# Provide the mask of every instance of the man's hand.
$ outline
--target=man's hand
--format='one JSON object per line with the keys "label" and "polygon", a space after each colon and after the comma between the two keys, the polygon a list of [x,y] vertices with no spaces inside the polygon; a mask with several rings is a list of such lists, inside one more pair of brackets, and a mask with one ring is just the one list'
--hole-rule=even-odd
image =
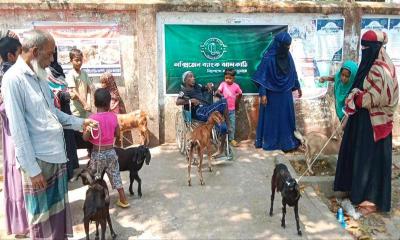
{"label": "man's hand", "polygon": [[193,98],[191,99],[190,100],[192,105],[196,106],[200,104],[200,101],[197,99]]}
{"label": "man's hand", "polygon": [[302,96],[302,91],[299,87],[298,92],[298,97],[301,98]]}
{"label": "man's hand", "polygon": [[33,177],[31,177],[31,179],[32,185],[34,189],[42,189],[47,187],[47,183],[43,175],[40,172],[40,174]]}
{"label": "man's hand", "polygon": [[323,82],[327,81],[327,77],[320,77],[319,80],[320,83],[325,83]]}
{"label": "man's hand", "polygon": [[89,111],[90,113],[91,109],[91,106],[87,104],[84,106],[84,110],[87,111]]}
{"label": "man's hand", "polygon": [[15,39],[19,40],[19,39],[18,35],[14,32],[12,31],[8,31],[8,35],[7,36],[12,38],[16,38]]}
{"label": "man's hand", "polygon": [[213,83],[208,83],[207,86],[209,92],[212,92],[214,85]]}
{"label": "man's hand", "polygon": [[266,105],[268,101],[267,100],[267,96],[262,96],[261,99],[261,103],[262,105]]}
{"label": "man's hand", "polygon": [[98,122],[92,119],[84,119],[83,128],[84,129],[88,128],[86,127],[97,128],[98,126]]}

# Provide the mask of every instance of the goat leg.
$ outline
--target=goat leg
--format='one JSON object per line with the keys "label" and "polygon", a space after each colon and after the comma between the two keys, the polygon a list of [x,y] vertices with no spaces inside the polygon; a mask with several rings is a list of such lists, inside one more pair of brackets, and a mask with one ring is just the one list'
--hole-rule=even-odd
{"label": "goat leg", "polygon": [[100,220],[101,230],[101,240],[105,240],[106,224],[106,219],[102,219]]}
{"label": "goat leg", "polygon": [[111,220],[109,212],[107,216],[107,221],[109,226],[111,235],[113,240],[116,239],[117,235],[114,231],[112,225]]}
{"label": "goat leg", "polygon": [[302,233],[300,229],[299,219],[298,208],[298,201],[297,201],[294,207],[295,218],[297,227],[298,235],[301,236],[302,236]]}
{"label": "goat leg", "polygon": [[132,188],[134,180],[135,179],[134,174],[132,170],[133,169],[131,169],[129,177],[130,177],[130,181],[129,190],[130,195],[134,195],[134,192]]}
{"label": "goat leg", "polygon": [[99,233],[98,229],[99,223],[98,221],[95,221],[96,229],[95,240],[99,240]]}
{"label": "goat leg", "polygon": [[286,203],[282,198],[282,206],[283,204],[282,211],[282,216],[281,223],[281,227],[285,228],[286,227],[285,223],[286,207]]}
{"label": "goat leg", "polygon": [[84,219],[84,227],[86,236],[86,240],[89,240],[89,220],[88,219]]}
{"label": "goat leg", "polygon": [[208,166],[210,172],[212,172],[211,157],[211,149],[209,144],[207,147]]}
{"label": "goat leg", "polygon": [[191,145],[190,148],[188,152],[188,186],[191,186],[191,178],[190,174],[191,170],[191,165],[193,157],[193,148]]}
{"label": "goat leg", "polygon": [[202,169],[203,157],[203,152],[200,148],[200,145],[198,148],[199,159],[198,172],[198,173],[200,177],[200,184],[203,185],[205,184],[204,181],[202,173]]}
{"label": "goat leg", "polygon": [[269,215],[272,216],[273,216],[273,205],[275,193],[276,188],[275,173],[272,177],[271,182],[271,199],[270,210]]}
{"label": "goat leg", "polygon": [[138,174],[138,172],[135,172],[134,177],[138,183],[138,195],[140,199],[142,197],[141,184],[141,180]]}

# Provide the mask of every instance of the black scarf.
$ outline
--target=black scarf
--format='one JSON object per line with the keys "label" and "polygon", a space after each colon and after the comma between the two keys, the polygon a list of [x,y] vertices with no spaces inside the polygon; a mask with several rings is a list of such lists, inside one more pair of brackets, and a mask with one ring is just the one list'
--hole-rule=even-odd
{"label": "black scarf", "polygon": [[279,72],[284,75],[287,75],[289,71],[289,47],[288,49],[287,45],[281,44],[280,45],[277,49],[276,56],[275,56]]}
{"label": "black scarf", "polygon": [[50,65],[49,67],[51,71],[51,72],[55,78],[59,78],[61,76],[65,78],[65,73],[64,75],[63,69],[60,65],[57,60],[57,46],[53,55],[53,61]]}
{"label": "black scarf", "polygon": [[369,47],[367,48],[362,50],[362,57],[352,88],[357,88],[362,89],[363,83],[371,68],[377,58],[378,58],[380,50],[382,46],[382,42],[374,41],[368,41],[362,40],[361,43],[362,46]]}

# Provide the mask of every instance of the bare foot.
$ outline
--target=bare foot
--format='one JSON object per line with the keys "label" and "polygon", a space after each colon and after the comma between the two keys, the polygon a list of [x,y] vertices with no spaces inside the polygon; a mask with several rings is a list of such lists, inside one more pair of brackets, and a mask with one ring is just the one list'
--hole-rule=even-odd
{"label": "bare foot", "polygon": [[367,206],[363,206],[359,205],[358,207],[358,211],[364,216],[366,216],[370,214],[375,213],[377,210],[376,206],[372,205],[371,207],[371,205]]}

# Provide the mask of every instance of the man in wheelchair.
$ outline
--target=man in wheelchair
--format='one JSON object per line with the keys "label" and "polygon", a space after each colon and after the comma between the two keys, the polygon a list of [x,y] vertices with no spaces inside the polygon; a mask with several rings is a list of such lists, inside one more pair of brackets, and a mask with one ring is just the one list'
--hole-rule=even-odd
{"label": "man in wheelchair", "polygon": [[[205,86],[199,85],[201,84],[196,84],[194,74],[190,71],[186,71],[182,76],[183,87],[176,101],[176,105],[183,105],[185,110],[191,110],[192,115],[191,117],[196,120],[203,122],[206,122],[212,112],[217,111],[223,115],[225,119],[228,119],[228,112],[226,99],[223,98],[213,103],[213,84],[209,83]],[[226,125],[230,122],[226,121],[218,126],[216,126],[219,137],[221,140],[221,144],[218,148],[218,152],[214,156],[216,157],[222,155],[224,151],[225,143],[224,139],[225,139],[228,132],[229,126]],[[191,105],[191,109],[189,109],[189,105]]]}

